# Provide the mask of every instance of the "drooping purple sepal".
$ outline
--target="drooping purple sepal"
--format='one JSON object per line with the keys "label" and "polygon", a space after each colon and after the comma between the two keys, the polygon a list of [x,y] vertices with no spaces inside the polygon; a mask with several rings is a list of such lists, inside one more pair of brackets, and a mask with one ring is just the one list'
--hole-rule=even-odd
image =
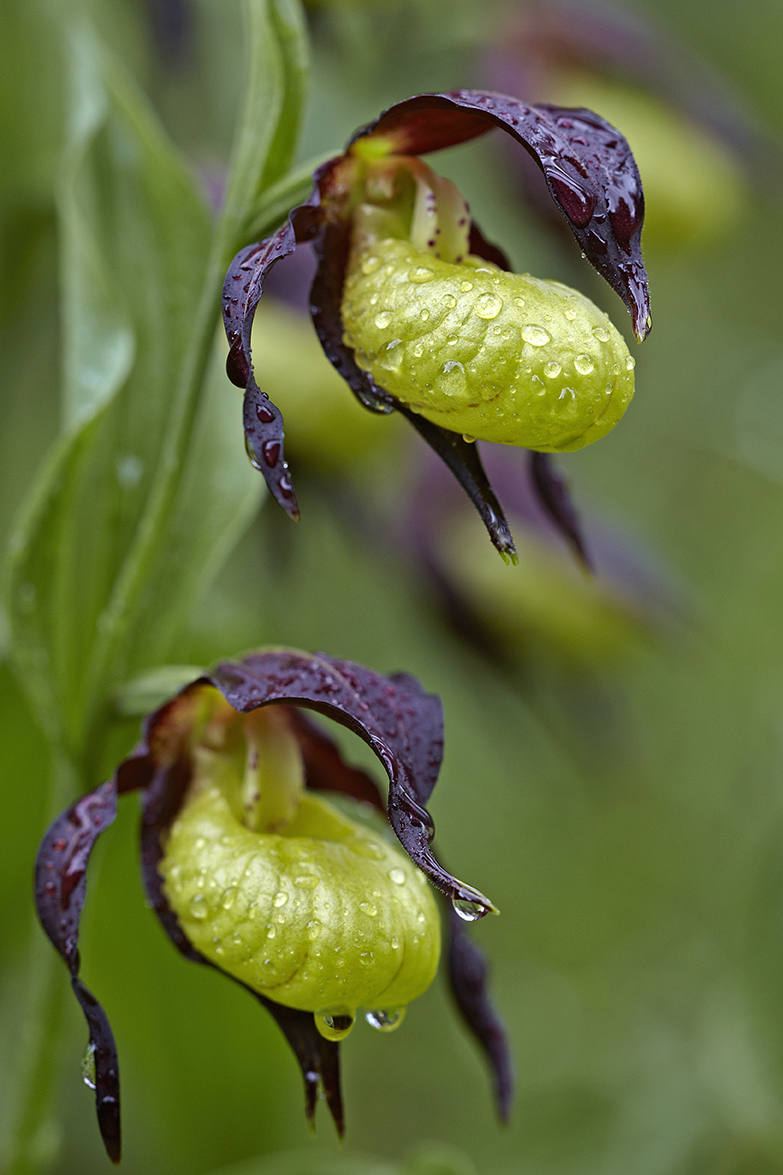
{"label": "drooping purple sepal", "polygon": [[509,1044],[504,1026],[490,999],[486,959],[469,937],[465,924],[452,909],[449,913],[449,936],[448,967],[449,981],[454,999],[465,1023],[485,1053],[492,1075],[497,1109],[502,1122],[508,1120],[514,1088],[513,1068]]}
{"label": "drooping purple sepal", "polygon": [[37,857],[35,871],[35,898],[38,915],[45,931],[70,971],[72,990],[84,1013],[89,1032],[89,1045],[95,1068],[94,1084],[97,1116],[101,1134],[108,1156],[116,1164],[120,1162],[121,1148],[119,1086],[119,1068],[115,1042],[105,1011],[79,977],[80,964],[78,947],[80,920],[86,892],[86,870],[92,849],[98,837],[115,819],[117,807],[117,789],[114,781],[109,781],[94,791],[82,797],[55,820],[43,838]]}
{"label": "drooping purple sepal", "polygon": [[325,181],[336,161],[325,163],[315,174],[316,187],[306,203],[293,209],[286,223],[271,237],[242,249],[231,262],[223,287],[223,319],[230,350],[227,359],[227,374],[233,383],[244,388],[243,423],[248,454],[253,465],[263,474],[270,492],[289,515],[298,520],[299,511],[291,477],[284,455],[283,416],[257,384],[252,361],[251,340],[252,326],[266,275],[277,262],[294,252],[296,245],[312,240],[321,224],[319,178]]}
{"label": "drooping purple sepal", "polygon": [[370,746],[383,765],[389,779],[388,814],[391,825],[409,856],[441,891],[455,901],[475,903],[479,917],[495,909],[483,894],[459,881],[440,865],[429,846],[435,829],[425,806],[437,778],[443,747],[441,700],[424,692],[417,680],[401,673],[386,678],[354,663],[287,650],[252,653],[241,661],[222,663],[208,677],[234,709],[244,713],[266,704],[283,702],[314,709],[352,730]]}
{"label": "drooping purple sepal", "polygon": [[588,570],[592,570],[592,564],[586,546],[580,521],[569,492],[567,484],[554,467],[549,453],[530,452],[529,463],[532,484],[539,502],[559,532],[567,542],[576,556]]}
{"label": "drooping purple sepal", "polygon": [[385,139],[395,153],[418,155],[465,142],[497,127],[517,139],[541,168],[555,204],[560,208],[586,257],[621,297],[632,315],[634,332],[639,341],[647,335],[651,325],[647,279],[639,247],[645,205],[640,178],[630,147],[620,132],[592,111],[567,109],[547,104],[530,105],[502,94],[457,90],[447,93],[418,95],[394,105],[357,133],[350,142],[369,136]]}

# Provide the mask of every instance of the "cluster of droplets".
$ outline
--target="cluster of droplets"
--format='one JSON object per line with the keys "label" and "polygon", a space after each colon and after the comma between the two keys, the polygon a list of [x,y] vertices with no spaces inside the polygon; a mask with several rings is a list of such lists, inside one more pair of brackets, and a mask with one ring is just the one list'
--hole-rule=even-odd
{"label": "cluster of droplets", "polygon": [[624,342],[606,316],[578,292],[556,283],[506,273],[474,256],[457,265],[416,253],[408,242],[390,238],[368,244],[349,268],[342,308],[346,343],[353,348],[358,365],[371,373],[376,382],[412,410],[470,440],[479,438],[549,451],[576,448],[605,434],[619,419],[633,394],[633,363]]}

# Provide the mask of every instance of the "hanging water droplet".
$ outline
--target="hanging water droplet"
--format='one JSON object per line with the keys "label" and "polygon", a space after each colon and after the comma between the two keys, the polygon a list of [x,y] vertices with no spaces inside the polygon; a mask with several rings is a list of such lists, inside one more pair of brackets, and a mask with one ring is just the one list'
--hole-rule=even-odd
{"label": "hanging water droplet", "polygon": [[560,375],[562,369],[560,364],[556,362],[550,362],[545,365],[544,369],[544,373],[547,378],[553,379]]}
{"label": "hanging water droplet", "polygon": [[374,1029],[384,1032],[391,1032],[398,1028],[404,1019],[406,1007],[402,1006],[388,1009],[378,1009],[370,1010],[365,1013],[365,1020]]}
{"label": "hanging water droplet", "polygon": [[389,311],[380,311],[375,317],[375,326],[379,329],[386,329],[391,324],[393,317]]}
{"label": "hanging water droplet", "polygon": [[344,1039],[351,1031],[355,1022],[355,1014],[347,1008],[333,1008],[320,1010],[314,1013],[314,1022],[319,1033],[327,1040],[336,1041]]}
{"label": "hanging water droplet", "polygon": [[417,284],[422,284],[433,279],[435,275],[432,270],[425,266],[418,266],[411,269],[408,274],[409,280]]}
{"label": "hanging water droplet", "polygon": [[543,346],[551,341],[551,336],[549,332],[542,327],[534,324],[530,324],[523,327],[521,331],[521,336],[524,342],[537,347]]}
{"label": "hanging water droplet", "polygon": [[191,899],[188,906],[189,913],[192,917],[200,920],[206,918],[209,912],[206,897],[200,893],[196,893]]}
{"label": "hanging water droplet", "polygon": [[578,354],[574,361],[574,367],[579,374],[588,375],[594,370],[594,364],[591,358],[586,354]]}
{"label": "hanging water droplet", "polygon": [[405,884],[406,878],[405,872],[399,868],[394,868],[390,870],[389,875],[390,879],[394,884],[401,885]]}
{"label": "hanging water droplet", "polygon": [[592,328],[592,333],[597,340],[601,342],[608,342],[610,337],[609,332],[603,327],[597,326]]}
{"label": "hanging water droplet", "polygon": [[88,1042],[81,1059],[80,1066],[83,1081],[90,1089],[95,1090],[96,1086],[95,1055],[96,1048],[92,1042]]}
{"label": "hanging water droplet", "polygon": [[491,320],[497,317],[502,309],[503,305],[502,299],[497,295],[493,293],[484,293],[477,298],[474,309],[477,316],[486,320]]}
{"label": "hanging water droplet", "polygon": [[457,914],[462,920],[470,922],[476,921],[483,917],[486,912],[485,908],[480,903],[470,900],[458,898],[452,898],[452,904],[454,909]]}
{"label": "hanging water droplet", "polygon": [[470,434],[466,433],[462,434],[463,440],[467,443],[475,443],[476,437]]}

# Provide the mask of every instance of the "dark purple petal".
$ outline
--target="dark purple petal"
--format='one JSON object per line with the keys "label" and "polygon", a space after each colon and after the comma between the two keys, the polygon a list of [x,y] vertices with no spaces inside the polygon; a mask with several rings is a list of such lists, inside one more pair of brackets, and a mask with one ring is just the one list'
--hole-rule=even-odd
{"label": "dark purple petal", "polygon": [[238,662],[224,662],[206,678],[216,686],[233,708],[242,713],[273,702],[293,703],[316,710],[354,731],[371,747],[382,763],[389,779],[388,814],[392,827],[409,856],[440,890],[455,900],[476,904],[478,916],[494,909],[485,896],[458,881],[439,864],[429,847],[435,828],[424,805],[434,786],[440,767],[443,745],[441,700],[425,693],[416,679],[400,673],[386,678],[354,663],[334,660],[322,654],[313,656],[289,650],[270,650],[252,654]]}
{"label": "dark purple petal", "polygon": [[504,558],[516,563],[517,558],[515,545],[501,506],[496,497],[484,470],[476,444],[465,441],[461,435],[442,428],[402,405],[398,405],[398,409],[411,423],[453,474],[477,509],[494,545]]}
{"label": "dark purple petal", "polygon": [[419,95],[397,104],[358,132],[351,141],[368,136],[385,138],[393,151],[404,154],[421,154],[467,141],[495,127],[503,129],[524,146],[543,172],[553,199],[564,215],[585,256],[621,297],[632,314],[635,336],[642,340],[650,330],[649,295],[640,246],[644,204],[640,177],[628,143],[615,128],[588,110],[569,110],[550,105],[530,105],[500,94],[456,90],[448,93]]}
{"label": "dark purple petal", "polygon": [[286,223],[271,237],[242,249],[231,262],[223,287],[223,319],[230,350],[227,360],[227,374],[233,383],[246,389],[243,411],[243,420],[248,454],[254,466],[262,473],[273,496],[288,514],[295,518],[299,517],[297,501],[284,454],[284,435],[282,415],[257,384],[252,362],[251,343],[252,325],[266,276],[276,263],[293,253],[297,245],[312,240],[320,228],[323,215],[321,207],[321,185],[326,185],[337,161],[333,160],[321,166],[314,175],[315,187],[307,202],[293,209]]}
{"label": "dark purple petal", "polygon": [[340,1138],[344,1136],[344,1116],[341,1093],[339,1058],[339,1044],[322,1037],[315,1026],[312,1013],[286,1007],[253,993],[273,1016],[284,1034],[301,1067],[305,1084],[305,1108],[308,1121],[313,1123],[319,1090],[322,1088]]}
{"label": "dark purple petal", "polygon": [[505,1029],[489,997],[486,959],[468,936],[465,924],[452,909],[449,913],[449,942],[448,963],[449,981],[456,1004],[468,1028],[473,1034],[486,1055],[492,1073],[498,1112],[503,1122],[508,1120],[514,1088],[514,1080],[511,1056]]}
{"label": "dark purple petal", "polygon": [[532,481],[539,501],[558,531],[566,540],[577,557],[589,571],[593,569],[586,547],[579,518],[571,498],[567,484],[554,468],[550,454],[531,451],[529,455],[529,463]]}
{"label": "dark purple petal", "polygon": [[96,1111],[102,1138],[109,1157],[116,1165],[120,1157],[119,1069],[115,1043],[105,1011],[78,977],[80,964],[78,948],[80,920],[86,892],[86,870],[91,852],[97,838],[115,819],[117,807],[117,788],[114,781],[110,781],[80,799],[57,818],[46,832],[38,852],[35,871],[35,898],[38,915],[45,931],[70,971],[73,991],[84,1013],[89,1028],[89,1045],[94,1055]]}

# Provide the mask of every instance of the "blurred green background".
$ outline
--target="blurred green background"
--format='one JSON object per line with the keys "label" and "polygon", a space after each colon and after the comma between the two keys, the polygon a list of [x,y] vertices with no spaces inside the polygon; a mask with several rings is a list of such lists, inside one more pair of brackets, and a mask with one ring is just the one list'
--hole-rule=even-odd
{"label": "blurred green background", "polygon": [[[135,858],[136,808],[131,798],[97,850],[82,942],[83,974],[112,1017],[123,1071],[125,1175],[230,1175],[449,1175],[783,1175],[783,379],[781,187],[769,180],[761,193],[747,183],[735,218],[715,240],[647,253],[655,329],[637,356],[637,396],[622,425],[600,444],[559,461],[578,503],[623,533],[665,583],[673,619],[633,642],[622,660],[570,660],[538,643],[517,668],[501,672],[448,628],[413,566],[347,524],[340,502],[357,487],[375,509],[393,515],[418,444],[411,436],[404,456],[353,474],[352,489],[323,492],[323,471],[294,470],[303,518],[297,528],[267,502],[192,617],[177,661],[201,665],[263,643],[288,644],[415,675],[446,704],[446,756],[432,808],[440,850],[453,870],[491,896],[503,914],[476,927],[473,935],[491,958],[495,999],[509,1027],[519,1092],[508,1127],[496,1123],[482,1061],[457,1020],[442,982],[410,1007],[403,1029],[385,1038],[359,1024],[342,1049],[348,1137],[340,1148],[322,1107],[315,1139],[305,1129],[300,1075],[276,1027],[240,989],[180,959],[143,903]],[[63,60],[52,0],[0,0],[0,534],[3,540],[58,426],[57,246],[54,202],[63,125]],[[301,159],[332,150],[385,105],[416,91],[483,84],[479,51],[502,17],[494,3],[348,1],[311,10],[314,71]],[[213,187],[224,168],[242,77],[242,25],[234,1],[94,0],[91,15],[154,102],[170,134]],[[2,836],[0,899],[0,1102],[9,1106],[24,1045],[18,1014],[32,929],[31,868],[45,819],[48,747],[6,662],[0,668]],[[777,0],[745,4],[652,2],[634,7],[718,73],[736,100],[776,138],[783,130],[783,9]],[[574,254],[562,253],[522,204],[505,157],[489,139],[431,160],[459,183],[489,238],[504,243],[516,269],[581,285],[630,336],[623,307]],[[57,1111],[38,1141],[43,1163],[60,1175],[108,1170],[78,1065],[86,1032],[62,970],[64,1039],[50,1042]],[[117,758],[134,744],[136,723],[118,720],[111,750]],[[475,518],[476,558],[497,559]]]}

